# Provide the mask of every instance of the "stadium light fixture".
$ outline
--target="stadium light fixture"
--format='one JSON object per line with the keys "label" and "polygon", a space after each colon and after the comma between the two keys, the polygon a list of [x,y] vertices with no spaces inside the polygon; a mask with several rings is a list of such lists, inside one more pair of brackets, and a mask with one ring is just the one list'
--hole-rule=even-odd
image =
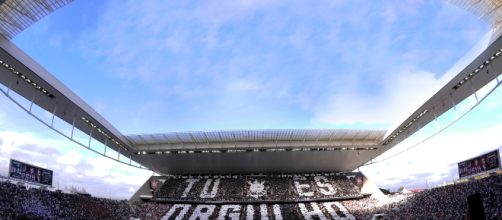
{"label": "stadium light fixture", "polygon": [[116,145],[120,147],[126,151],[128,151],[129,150],[120,143],[109,135],[108,133],[104,131],[105,130],[99,127],[99,126],[92,122],[84,116],[81,117],[81,118],[83,121],[94,129],[96,130],[104,136],[109,140],[116,144]]}
{"label": "stadium light fixture", "polygon": [[24,81],[29,84],[35,89],[41,92],[45,95],[52,99],[56,97],[51,93],[49,93],[46,89],[42,87],[37,83],[32,80],[25,75],[18,71],[10,65],[5,62],[6,61],[0,60],[0,65],[1,65],[6,69],[10,71],[10,72],[18,77],[19,77]]}
{"label": "stadium light fixture", "polygon": [[466,81],[472,78],[477,74],[484,68],[494,60],[502,55],[502,49],[499,49],[498,51],[489,58],[483,62],[474,70],[461,80],[452,88],[455,90],[456,90],[466,83]]}
{"label": "stadium light fixture", "polygon": [[421,113],[416,116],[409,122],[404,126],[397,131],[399,132],[397,132],[393,135],[386,141],[382,144],[385,145],[386,145],[393,141],[393,140],[403,132],[408,129],[411,125],[417,121],[427,113],[429,111],[426,109],[421,112]]}
{"label": "stadium light fixture", "polygon": [[298,151],[328,151],[351,150],[376,150],[376,147],[349,147],[337,148],[333,147],[317,148],[308,148],[269,148],[239,149],[231,149],[209,150],[186,150],[182,149],[171,151],[173,150],[167,151],[144,151],[136,152],[134,153],[139,155],[144,154],[188,154],[209,153],[234,153],[257,152],[280,152],[293,151],[291,152]]}

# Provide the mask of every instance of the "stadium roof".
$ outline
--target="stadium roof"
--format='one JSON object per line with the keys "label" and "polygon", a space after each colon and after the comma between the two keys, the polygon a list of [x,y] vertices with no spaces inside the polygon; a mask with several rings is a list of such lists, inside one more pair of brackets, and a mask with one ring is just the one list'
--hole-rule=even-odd
{"label": "stadium roof", "polygon": [[502,6],[502,1],[498,0],[487,0],[483,1],[477,0],[449,0],[454,4],[474,14],[487,23],[491,25],[493,29],[500,27],[502,20],[502,11],[500,10]]}
{"label": "stadium roof", "polygon": [[483,0],[485,1],[477,0],[447,0],[450,2],[468,11],[477,16],[491,26],[494,33],[491,40],[492,41],[496,40],[502,33],[502,11],[501,9],[502,5],[502,1],[498,0]]}
{"label": "stadium roof", "polygon": [[0,34],[9,39],[11,39],[18,34],[33,24],[47,15],[60,8],[74,1],[72,0],[0,0]]}
{"label": "stadium roof", "polygon": [[[351,171],[381,154],[402,141],[488,83],[502,73],[502,60],[497,58],[501,55],[502,41],[497,33],[493,37],[493,43],[439,91],[412,114],[384,139],[385,131],[377,130],[326,130],[322,129],[304,130],[253,130],[231,131],[188,132],[136,135],[125,136],[115,128],[108,121],[34,60],[11,42],[11,38],[47,14],[72,1],[44,0],[31,1],[15,0],[0,1],[0,43],[0,81],[7,89],[3,93],[9,97],[12,90],[31,103],[29,107],[19,106],[32,115],[31,106],[36,105],[53,114],[53,121],[44,124],[53,129],[54,118],[58,118],[128,158],[158,173],[230,173],[340,171]],[[500,26],[500,1],[483,2],[477,1],[452,1],[478,14],[495,28]],[[72,133],[65,136],[73,140],[73,128]]]}
{"label": "stadium roof", "polygon": [[376,146],[382,141],[386,131],[382,130],[353,130],[331,129],[282,129],[278,130],[250,130],[228,131],[190,132],[182,132],[158,134],[133,135],[124,137],[139,151],[146,150],[162,150],[213,149],[236,148],[267,148],[278,147],[293,148],[297,147],[312,148],[340,146]]}

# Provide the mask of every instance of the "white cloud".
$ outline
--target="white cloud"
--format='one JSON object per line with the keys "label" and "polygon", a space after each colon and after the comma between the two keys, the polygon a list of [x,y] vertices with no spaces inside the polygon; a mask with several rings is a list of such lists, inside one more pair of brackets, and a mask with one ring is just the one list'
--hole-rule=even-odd
{"label": "white cloud", "polygon": [[[290,2],[286,1],[242,1],[172,2],[150,1],[139,5],[133,1],[113,1],[97,20],[97,25],[91,28],[79,39],[83,51],[100,51],[92,54],[103,59],[102,65],[107,72],[120,79],[115,84],[128,84],[149,100],[132,100],[125,109],[141,109],[135,112],[143,112],[145,105],[151,106],[154,102],[158,110],[149,110],[151,114],[136,114],[131,117],[141,127],[147,127],[149,123],[155,123],[162,113],[173,115],[171,119],[185,125],[190,123],[181,118],[195,117],[203,124],[211,114],[229,116],[226,112],[234,112],[231,116],[242,117],[238,112],[269,110],[273,116],[286,111],[295,116],[301,115],[290,120],[298,120],[301,127],[332,126],[360,123],[389,125],[405,118],[445,82],[442,72],[445,65],[458,55],[452,48],[458,48],[457,44],[453,46],[445,44],[457,31],[445,28],[438,37],[433,39],[429,29],[435,30],[445,27],[434,23],[424,25],[419,16],[429,19],[451,12],[451,5],[442,2],[429,5],[424,2],[415,2],[355,5],[349,1]],[[454,26],[462,22],[465,15],[454,11],[451,20],[444,22]],[[471,36],[462,36],[458,38],[459,45],[476,41]],[[466,23],[478,34],[484,27],[472,27],[471,23]],[[266,111],[253,116],[269,119]],[[420,7],[430,7],[435,9],[423,12]],[[164,129],[177,129],[165,124]],[[124,123],[119,118],[109,120]],[[228,118],[222,120],[235,121],[239,119]],[[105,114],[113,117],[124,114]],[[249,109],[241,111],[236,106]],[[278,126],[285,123],[275,122]]]}
{"label": "white cloud", "polygon": [[[384,161],[360,168],[369,177],[380,186],[389,187],[394,189],[402,185],[409,187],[425,188],[426,180],[436,182],[450,182],[454,179],[458,179],[457,163],[462,161],[501,147],[502,137],[499,135],[502,131],[502,126],[498,125],[480,128],[478,124],[472,124],[468,118],[464,118],[438,135],[408,151],[397,156]],[[417,133],[408,140],[398,145],[375,160],[378,161],[402,151],[414,145],[429,135]],[[467,117],[476,117],[477,112],[471,112]]]}
{"label": "white cloud", "polygon": [[[313,105],[309,103],[307,108],[313,109],[315,122],[335,124],[367,123],[370,124],[391,124],[390,129],[397,126],[455,76],[487,47],[492,32],[489,32],[458,60],[447,72],[443,74],[417,69],[417,64],[414,59],[408,60],[405,65],[391,66],[392,64],[383,60],[376,59],[376,68],[379,68],[379,76],[375,78],[371,76],[371,80],[376,80],[376,83],[366,84],[361,84],[368,76],[361,74],[355,74],[354,79],[346,80],[348,83],[340,85],[343,89],[333,89],[332,95],[327,97],[319,104]],[[382,46],[377,46],[378,50],[387,51],[382,54],[391,53],[387,48],[385,41],[381,41]],[[412,50],[406,53],[416,56],[422,54]],[[368,66],[375,65],[372,61],[368,61]],[[373,86],[377,88],[364,88],[364,86]],[[364,91],[371,91],[371,93],[361,93]],[[365,46],[356,46],[356,48],[361,48]]]}
{"label": "white cloud", "polygon": [[57,162],[61,164],[67,165],[71,165],[73,166],[79,164],[82,158],[82,157],[78,151],[74,150],[72,151],[70,151],[57,158]]}
{"label": "white cloud", "polygon": [[70,174],[72,174],[76,172],[76,169],[75,168],[71,166],[67,166],[65,169],[65,173],[66,172]]}
{"label": "white cloud", "polygon": [[[165,49],[174,53],[187,52],[200,45],[196,41],[203,41],[210,49],[219,44],[219,29],[225,24],[239,20],[251,15],[257,10],[280,3],[277,1],[205,1],[198,4],[188,3],[168,3],[161,1],[150,1],[138,5],[136,1],[112,1],[105,13],[100,16],[97,28],[91,30],[80,39],[81,49],[95,55],[103,56],[112,67],[112,73],[131,79],[139,79],[147,82],[158,81],[164,82],[166,77],[159,77],[159,72],[163,75],[171,75],[164,68],[165,62],[160,62],[165,56]],[[137,68],[120,68],[114,66],[128,66],[133,62]],[[193,27],[199,27],[201,31],[194,32]],[[131,44],[131,40],[136,42]]]}
{"label": "white cloud", "polygon": [[[53,140],[47,139],[40,139],[35,138],[37,134],[25,133],[19,133],[11,131],[0,131],[0,138],[2,138],[4,143],[1,149],[2,153],[7,155],[11,154],[16,151],[31,155],[40,154],[35,151],[37,150],[41,152],[45,152],[49,154],[59,151],[60,145]],[[45,155],[48,156],[52,155]]]}
{"label": "white cloud", "polygon": [[360,93],[360,91],[365,90],[357,85],[353,88],[348,88],[337,93],[327,99],[325,103],[317,105],[314,110],[315,116],[314,120],[318,122],[337,124],[350,124],[356,122],[362,122],[370,124],[383,124],[396,123],[400,122],[406,118],[445,84],[446,79],[436,79],[434,73],[422,71],[408,71],[392,74],[382,75],[381,91],[375,94]]}
{"label": "white cloud", "polygon": [[225,82],[225,90],[223,90],[221,96],[223,100],[225,97],[233,97],[228,100],[224,100],[226,102],[239,102],[235,97],[240,95],[251,96],[249,99],[256,98],[262,98],[266,99],[275,98],[287,98],[291,92],[290,83],[286,80],[281,79],[277,77],[267,77],[269,78],[264,78],[248,79],[244,78],[236,79],[230,79]]}
{"label": "white cloud", "polygon": [[132,195],[131,189],[137,189],[151,174],[150,172],[137,169],[91,153],[55,134],[56,139],[44,139],[28,133],[21,133],[10,131],[0,131],[0,139],[2,142],[0,145],[0,167],[2,167],[2,174],[6,176],[6,171],[10,158],[14,158],[28,163],[43,167],[54,171],[54,186],[62,188],[73,186],[80,188],[84,188],[94,196],[103,197],[113,193],[113,197],[122,199],[127,198]]}

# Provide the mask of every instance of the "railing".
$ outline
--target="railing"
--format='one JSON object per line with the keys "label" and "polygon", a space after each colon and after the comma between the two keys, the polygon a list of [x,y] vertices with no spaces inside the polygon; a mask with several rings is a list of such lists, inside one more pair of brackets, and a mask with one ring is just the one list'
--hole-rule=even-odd
{"label": "railing", "polygon": [[30,106],[31,107],[27,108],[17,101],[14,97],[10,95],[11,91],[10,88],[2,89],[4,88],[0,87],[0,91],[10,100],[14,103],[29,115],[31,116],[52,130],[71,141],[77,144],[86,149],[105,157],[121,163],[127,165],[141,169],[151,170],[141,165],[132,163],[131,155],[128,158],[128,162],[120,160],[121,153],[117,152],[117,156],[116,158],[106,154],[106,149],[107,151],[108,146],[104,145],[104,153],[91,148],[91,143],[92,137],[93,136],[89,135],[89,140],[87,145],[84,144],[75,139],[73,134],[76,127],[72,126],[71,135],[67,135],[62,131],[58,130],[54,125],[54,121],[55,115],[52,111],[52,118],[51,123],[48,123],[32,112],[33,107],[34,103],[32,99],[30,102]]}

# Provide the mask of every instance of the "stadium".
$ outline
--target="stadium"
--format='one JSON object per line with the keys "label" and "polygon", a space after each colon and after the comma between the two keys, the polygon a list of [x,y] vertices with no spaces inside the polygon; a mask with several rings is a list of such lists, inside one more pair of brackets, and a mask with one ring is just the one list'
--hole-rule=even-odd
{"label": "stadium", "polygon": [[[257,86],[242,82],[244,77],[231,75],[249,69],[271,75],[275,66],[266,62],[281,62],[296,53],[306,54],[308,71],[322,71],[323,59],[304,45],[296,34],[290,39],[293,49],[286,48],[279,58],[258,51],[259,62],[250,62],[259,38],[240,26],[261,26],[247,19],[255,18],[270,26],[271,45],[281,44],[284,39],[271,37],[277,27],[272,24],[277,17],[269,18],[261,7],[281,11],[284,3],[268,6],[260,1],[244,1],[243,8],[215,12],[200,23],[219,30],[220,43],[203,38],[209,49],[198,49],[195,54],[208,53],[209,61],[200,61],[200,67],[194,67],[187,45],[171,39],[148,42],[150,35],[162,35],[162,30],[175,25],[187,26],[176,19],[166,26],[152,14],[170,17],[170,13],[162,11],[146,11],[136,2],[116,2],[57,0],[2,0],[0,5],[0,83],[2,109],[0,120],[11,121],[0,124],[1,163],[7,174],[0,177],[0,219],[344,219],[502,219],[502,173],[499,148],[501,144],[498,131],[492,129],[495,137],[475,137],[477,146],[456,149],[464,154],[457,156],[448,147],[433,141],[446,137],[449,130],[462,131],[466,137],[478,130],[486,134],[481,125],[500,127],[500,112],[476,113],[481,108],[495,109],[494,105],[482,106],[488,102],[499,103],[502,79],[502,2],[495,0],[478,1],[452,0],[440,4],[447,9],[440,18],[470,15],[487,27],[488,33],[480,42],[478,33],[473,37],[449,24],[438,36],[449,27],[453,30],[443,43],[460,50],[461,55],[428,54],[420,50],[402,54],[406,59],[419,60],[426,66],[448,65],[449,70],[432,90],[431,96],[417,84],[429,73],[419,72],[416,78],[405,78],[408,95],[398,96],[388,108],[400,109],[396,103],[405,103],[407,111],[396,110],[406,118],[363,105],[351,105],[351,96],[333,108],[351,112],[375,112],[359,120],[376,126],[316,123],[312,126],[295,126],[296,110],[280,101],[288,96],[268,88],[267,83],[287,84],[294,76],[280,80],[271,79]],[[190,86],[193,80],[208,86],[215,79],[236,77],[238,82],[216,98],[236,95],[236,99],[221,99],[221,106],[231,106],[229,112],[216,112],[217,116],[206,114],[213,105],[204,103],[210,91],[190,87],[189,95],[157,101],[169,103],[171,110],[162,112],[163,104],[141,105],[140,120],[132,120],[130,106],[117,104],[157,98],[142,96],[141,90],[165,91],[185,88],[162,79],[161,73],[169,64],[154,59],[165,50],[164,45],[174,52],[167,57],[176,61],[186,56],[189,62],[183,67],[198,73],[173,75]],[[435,171],[424,164],[437,162],[437,155],[454,161],[432,187],[428,177],[411,179],[408,185],[395,193],[379,181],[379,176],[402,175],[394,184],[404,184],[406,178],[399,168],[411,166],[404,156],[419,161],[425,171]],[[86,10],[102,10],[107,3],[116,7],[118,12],[129,6],[135,19],[151,28],[142,38],[125,43],[125,48],[83,48],[85,43],[122,43],[122,38],[138,34],[126,18],[103,12],[103,20],[86,23],[93,15],[85,15]],[[219,57],[233,61],[232,52],[240,46],[234,36],[245,36],[243,41],[253,42],[243,49],[244,62],[237,59],[236,69],[229,67],[231,74],[206,74],[204,69]],[[372,78],[390,85],[391,93],[399,93],[399,75],[369,75],[364,84],[370,90],[359,98],[369,100],[374,99],[379,87],[371,84]],[[259,121],[254,125],[253,107],[256,103],[246,102],[239,108],[241,99],[262,100],[274,96],[263,105],[282,104],[274,113],[265,112],[265,120],[281,119],[276,123]],[[66,157],[59,157],[49,148],[31,146],[33,141],[21,140],[39,134],[56,138],[48,144],[63,143]],[[40,37],[47,32],[47,28],[51,24],[74,26],[67,30],[58,26],[63,36],[73,36],[73,31],[86,31],[81,39],[65,38],[72,45],[61,45],[61,39]],[[386,71],[373,68],[372,57],[380,64],[382,54],[368,47],[368,56],[354,62],[357,70]],[[123,33],[108,32],[114,25],[97,28],[98,38],[86,32],[100,24],[121,19],[128,25]],[[326,75],[301,76],[298,84],[308,84],[311,78],[335,87],[352,83],[347,79],[330,85]],[[182,6],[188,12],[179,20],[196,20],[196,12],[205,15],[212,7]],[[37,134],[22,136],[4,130],[28,130],[31,125],[23,125],[24,121],[36,122]],[[176,104],[193,101],[192,96],[203,97],[194,109],[183,109]],[[470,51],[456,39],[457,35],[479,44]],[[62,190],[60,184],[70,184],[75,178],[83,190]],[[128,76],[129,72],[139,72],[153,88],[141,87],[142,80]],[[115,188],[89,193],[84,189],[94,184],[105,189],[105,183]],[[397,123],[387,130],[379,118],[390,118]],[[405,39],[397,38],[382,47],[407,47],[398,44]],[[120,75],[98,76],[101,72],[93,74],[96,69],[105,72],[118,71]],[[372,20],[352,21],[363,30]],[[457,126],[471,121],[475,124],[466,132]],[[298,96],[299,105],[310,106],[310,99]],[[403,6],[402,10],[416,15],[421,10]],[[235,126],[222,126],[224,118],[235,120]],[[249,97],[237,96],[243,89],[254,91]],[[160,65],[160,69],[141,64],[141,59],[151,59],[147,64]],[[231,7],[233,3],[216,1],[213,5]],[[152,9],[163,8],[151,1],[144,4]],[[84,50],[82,57],[71,57],[76,49]],[[123,86],[116,85],[114,78],[125,77]],[[120,192],[127,191],[128,198],[115,199]],[[78,26],[74,15],[90,26]],[[333,7],[324,1],[316,10]],[[313,12],[305,12],[307,18],[321,16]],[[413,155],[418,148],[426,149],[427,153]],[[348,53],[357,55],[356,47],[352,44]],[[443,61],[442,56],[449,61],[461,59],[456,65]],[[208,124],[204,127],[185,127],[190,124]],[[216,70],[222,72],[228,65],[217,65]],[[330,105],[321,101],[321,112]],[[108,63],[103,66],[93,65],[101,60]],[[297,59],[288,62],[294,70]],[[453,138],[466,143],[458,133]],[[201,28],[195,27],[195,36],[199,36]],[[94,169],[86,171],[81,162]],[[149,125],[142,125],[150,114]],[[419,102],[417,109],[409,100]],[[157,128],[174,131],[161,133]],[[26,150],[25,157],[16,150]],[[411,35],[434,35],[415,32]],[[223,52],[206,52],[223,48]],[[176,120],[187,115],[194,118]],[[373,101],[378,106],[389,104]],[[425,98],[413,95],[425,93]],[[174,34],[190,35],[183,31]],[[340,66],[338,72],[347,71]]]}

